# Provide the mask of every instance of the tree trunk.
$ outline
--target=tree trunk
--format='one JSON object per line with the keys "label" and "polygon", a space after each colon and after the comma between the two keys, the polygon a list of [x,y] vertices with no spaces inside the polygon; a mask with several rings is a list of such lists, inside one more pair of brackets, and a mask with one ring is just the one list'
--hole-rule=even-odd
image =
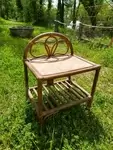
{"label": "tree trunk", "polygon": [[48,24],[46,25],[50,26],[51,24],[51,16],[50,12],[51,14],[52,1],[53,0],[48,0],[48,5],[47,12]]}
{"label": "tree trunk", "polygon": [[36,24],[43,26],[45,25],[44,21],[44,17],[43,4],[43,0],[40,0],[39,3],[39,7],[37,15],[37,19]]}
{"label": "tree trunk", "polygon": [[16,0],[16,4],[18,9],[21,10],[23,10],[23,6],[22,5],[21,0]]}
{"label": "tree trunk", "polygon": [[50,12],[52,5],[52,0],[48,0],[48,12]]}
{"label": "tree trunk", "polygon": [[[64,0],[62,0],[61,7],[60,16],[60,20],[63,24],[64,22]],[[61,26],[64,27],[64,25]]]}
{"label": "tree trunk", "polygon": [[75,29],[76,17],[76,11],[75,13],[76,7],[76,0],[74,0],[73,11],[73,29]]}
{"label": "tree trunk", "polygon": [[60,21],[60,17],[61,5],[61,0],[58,0],[57,9],[56,19]]}
{"label": "tree trunk", "polygon": [[[61,5],[61,0],[58,0],[57,8],[56,19],[56,20],[60,21],[60,17]],[[57,22],[55,22],[55,27],[54,31],[57,32],[59,32],[59,23]]]}
{"label": "tree trunk", "polygon": [[[97,19],[96,18],[99,11],[98,7],[97,9],[96,7],[97,3],[98,5],[102,5],[103,4],[103,0],[98,0],[97,2],[94,0],[86,0],[88,1],[84,0],[80,0],[81,2],[84,6],[84,7],[88,13],[92,26],[96,26],[97,22]],[[95,28],[96,27],[91,28],[94,30]]]}
{"label": "tree trunk", "polygon": [[33,24],[36,24],[37,20],[37,13],[36,0],[32,1],[31,0],[32,5],[33,17]]}

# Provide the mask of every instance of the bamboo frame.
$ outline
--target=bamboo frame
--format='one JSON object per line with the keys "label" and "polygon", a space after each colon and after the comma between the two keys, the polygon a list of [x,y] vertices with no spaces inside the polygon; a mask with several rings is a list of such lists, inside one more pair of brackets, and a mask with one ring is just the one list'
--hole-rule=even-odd
{"label": "bamboo frame", "polygon": [[[46,41],[42,43],[45,45],[45,49],[47,52],[47,58],[49,58],[56,55],[55,54],[56,50],[59,43],[59,39],[66,43],[68,51],[66,49],[66,53],[68,52],[72,57],[73,55],[73,48],[71,43],[69,39],[67,38],[62,34],[58,33],[50,32],[51,33],[47,33],[39,35],[29,42],[25,50],[23,59],[24,65],[25,78],[26,98],[29,98],[33,104],[36,110],[37,115],[39,119],[39,122],[42,124],[45,119],[51,115],[52,115],[62,110],[73,106],[79,104],[86,102],[88,107],[90,108],[92,103],[98,79],[100,69],[100,65],[95,64],[84,59],[80,58],[77,56],[75,56],[81,60],[81,62],[86,62],[90,64],[90,66],[85,68],[80,68],[76,70],[70,70],[67,72],[60,73],[43,76],[33,68],[29,61],[28,56],[28,52],[32,53],[32,48],[33,44],[38,44],[38,40],[43,37]],[[91,90],[90,94],[81,87],[76,83],[73,82],[71,76],[73,75],[80,74],[85,72],[89,72],[91,71],[95,71],[95,73]],[[28,68],[33,74],[36,78],[37,82],[37,86],[29,87],[28,80]],[[55,43],[54,43],[52,48],[49,48],[48,44],[47,42],[49,38],[53,38],[55,39]],[[57,82],[53,80],[57,78],[61,78]],[[67,77],[67,78],[61,81],[62,76],[63,77]],[[47,81],[47,83],[46,84],[43,82]],[[38,57],[39,58],[34,58],[36,59],[40,58]]]}

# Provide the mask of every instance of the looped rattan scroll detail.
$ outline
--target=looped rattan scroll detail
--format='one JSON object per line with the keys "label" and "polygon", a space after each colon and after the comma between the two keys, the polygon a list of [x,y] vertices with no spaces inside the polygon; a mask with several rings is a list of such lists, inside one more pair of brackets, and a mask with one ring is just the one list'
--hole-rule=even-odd
{"label": "looped rattan scroll detail", "polygon": [[[45,47],[46,51],[47,51],[48,57],[53,56],[54,55],[58,45],[58,41],[56,37],[52,36],[49,36],[45,41],[45,45],[44,43]],[[56,40],[52,42],[51,40],[49,43],[49,39],[53,40],[51,39]]]}
{"label": "looped rattan scroll detail", "polygon": [[[64,55],[68,53],[71,53],[69,54],[73,55],[73,48],[71,43],[69,39],[62,34],[60,33],[52,32],[48,32],[50,33],[45,33],[38,36],[31,40],[28,44],[25,50],[24,55],[24,59],[29,58],[27,57],[31,58],[35,58],[42,56],[46,56],[49,58],[49,57],[57,55]],[[38,54],[39,51],[44,52],[43,49],[45,49],[46,53],[44,53],[44,55],[41,54],[40,56]]]}

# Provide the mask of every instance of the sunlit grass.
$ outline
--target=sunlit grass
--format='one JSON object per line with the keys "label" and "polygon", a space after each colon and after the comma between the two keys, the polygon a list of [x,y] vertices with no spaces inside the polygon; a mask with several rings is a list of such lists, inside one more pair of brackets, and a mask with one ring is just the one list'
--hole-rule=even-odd
{"label": "sunlit grass", "polygon": [[[24,49],[26,45],[30,39],[16,38],[10,36],[8,27],[2,27],[0,33],[0,94],[0,145],[1,143],[0,149],[3,150],[34,150],[97,150],[113,150],[113,86],[113,52],[112,48],[101,49],[95,48],[90,49],[88,44],[77,42],[76,41],[73,43],[75,54],[79,55],[97,63],[101,64],[102,68],[100,74],[97,90],[95,94],[94,101],[91,111],[89,113],[85,106],[76,106],[69,110],[61,112],[52,117],[46,121],[46,122],[42,129],[35,117],[33,108],[25,99],[24,81],[23,60],[22,62],[23,57]],[[74,78],[87,89],[89,90],[89,84],[92,79],[92,74],[87,75],[83,74],[83,75],[75,77]],[[52,29],[47,29],[39,27],[35,27],[34,36],[37,34],[48,31],[52,31]],[[6,22],[9,24],[14,24],[14,22]]]}

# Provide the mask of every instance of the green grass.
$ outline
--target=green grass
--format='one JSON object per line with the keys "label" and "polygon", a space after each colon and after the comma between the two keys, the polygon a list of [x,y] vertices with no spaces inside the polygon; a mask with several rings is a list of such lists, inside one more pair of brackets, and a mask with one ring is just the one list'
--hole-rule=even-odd
{"label": "green grass", "polygon": [[[8,27],[4,26],[2,27],[0,26],[0,88],[0,149],[3,150],[113,150],[113,52],[112,48],[106,49],[96,49],[94,48],[90,49],[88,45],[84,43],[76,42],[73,43],[75,53],[79,55],[102,65],[98,84],[94,99],[94,102],[91,110],[89,113],[84,105],[74,107],[66,111],[61,112],[52,117],[47,120],[45,125],[41,128],[34,115],[34,110],[31,105],[25,100],[24,79],[23,64],[22,60],[24,49],[26,45],[30,39],[14,38],[9,35]],[[85,88],[89,90],[89,84],[92,79],[92,74],[83,74],[75,79],[81,84],[83,84]],[[35,27],[34,35],[44,32],[48,31],[52,31],[52,29],[47,29],[39,27]],[[16,22],[7,21],[7,24],[13,24]],[[5,22],[4,20],[1,21]]]}

